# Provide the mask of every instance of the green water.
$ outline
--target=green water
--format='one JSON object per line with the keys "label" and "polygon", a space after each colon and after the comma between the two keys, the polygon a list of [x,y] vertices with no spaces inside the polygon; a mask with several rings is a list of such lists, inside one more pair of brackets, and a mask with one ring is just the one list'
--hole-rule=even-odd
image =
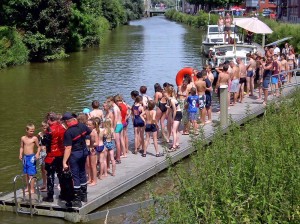
{"label": "green water", "polygon": [[[0,128],[0,159],[1,181],[0,192],[12,191],[12,180],[14,176],[21,173],[22,165],[18,158],[19,153],[20,137],[25,134],[26,123],[33,122],[39,131],[40,124],[47,112],[52,111],[62,113],[66,111],[80,112],[84,107],[90,107],[92,100],[96,99],[103,102],[107,96],[118,93],[122,94],[127,102],[131,103],[130,92],[137,89],[142,85],[148,86],[148,95],[152,96],[154,92],[153,85],[157,82],[161,84],[165,82],[175,83],[176,73],[183,67],[189,66],[199,68],[201,67],[200,49],[201,35],[200,31],[167,20],[162,17],[152,17],[152,18],[134,21],[128,26],[121,27],[111,32],[105,36],[100,47],[90,49],[80,52],[71,54],[69,58],[59,61],[41,64],[36,63],[0,70],[0,113],[1,117]],[[17,216],[14,214],[1,212],[0,223],[53,223],[58,224],[67,222],[63,220],[40,217]],[[129,193],[126,197],[129,204],[134,196]],[[133,138],[132,128],[129,132],[131,142]],[[162,178],[167,178],[164,173]],[[143,198],[143,192],[139,194]]]}

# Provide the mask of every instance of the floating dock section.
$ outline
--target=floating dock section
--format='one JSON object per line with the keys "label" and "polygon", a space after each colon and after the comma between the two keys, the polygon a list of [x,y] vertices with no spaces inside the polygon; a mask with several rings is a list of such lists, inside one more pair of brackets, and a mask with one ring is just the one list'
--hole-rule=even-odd
{"label": "floating dock section", "polygon": [[[142,158],[141,154],[136,155],[129,153],[128,157],[122,159],[122,163],[117,165],[116,176],[114,177],[110,175],[103,180],[98,180],[98,184],[92,187],[88,187],[88,202],[83,204],[82,208],[66,208],[65,202],[58,199],[59,190],[55,189],[54,203],[42,202],[38,198],[36,194],[32,194],[32,203],[31,214],[36,215],[47,216],[61,218],[74,222],[83,222],[91,220],[93,216],[93,211],[132,188],[165,169],[172,163],[176,162],[191,154],[195,150],[192,146],[191,136],[183,135],[180,138],[180,149],[174,152],[166,154],[162,157],[155,157],[155,151],[151,138],[147,156]],[[246,97],[243,103],[238,103],[229,109],[230,120],[235,123],[242,124],[250,119],[264,113],[265,109],[264,105],[254,97]],[[23,190],[17,190],[16,195],[17,201],[15,201],[14,191],[0,197],[0,210],[5,211],[26,213],[30,214],[30,204],[27,195],[23,196]],[[205,140],[208,142],[212,141],[216,129],[215,122],[204,126],[204,130]],[[296,87],[300,78],[294,75],[292,84],[286,85],[287,87],[283,89],[283,95],[289,95]],[[213,121],[219,121],[219,114],[213,110]],[[269,100],[275,100],[279,98],[270,96]],[[162,144],[159,144],[160,151],[163,152]],[[224,127],[223,131],[226,132],[229,127]],[[42,197],[46,196],[46,192],[42,192]]]}

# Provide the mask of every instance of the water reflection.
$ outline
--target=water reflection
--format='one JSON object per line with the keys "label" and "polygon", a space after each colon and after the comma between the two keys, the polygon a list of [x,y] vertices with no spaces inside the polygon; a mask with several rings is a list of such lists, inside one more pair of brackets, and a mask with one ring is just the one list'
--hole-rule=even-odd
{"label": "water reflection", "polygon": [[[0,113],[1,117],[0,128],[0,162],[1,180],[0,192],[11,191],[12,187],[11,179],[22,171],[22,165],[18,159],[20,138],[25,132],[25,126],[29,122],[36,124],[37,132],[44,116],[49,110],[58,112],[71,111],[79,112],[84,108],[90,106],[92,100],[97,99],[103,102],[107,96],[119,93],[131,104],[130,92],[137,89],[142,85],[148,86],[148,95],[153,96],[154,92],[153,86],[156,82],[161,83],[166,82],[175,83],[175,77],[178,70],[185,66],[200,67],[200,51],[201,35],[198,30],[189,28],[167,20],[162,17],[154,17],[131,22],[130,26],[121,27],[107,34],[102,41],[102,47],[74,53],[69,58],[59,61],[40,64],[31,64],[0,70]],[[5,213],[4,218],[0,218],[0,223],[25,223],[28,217],[17,216]],[[32,223],[37,223],[39,219],[46,223],[43,218],[34,218]],[[133,138],[131,124],[129,132],[131,141]],[[64,221],[53,221],[47,223],[64,223]]]}

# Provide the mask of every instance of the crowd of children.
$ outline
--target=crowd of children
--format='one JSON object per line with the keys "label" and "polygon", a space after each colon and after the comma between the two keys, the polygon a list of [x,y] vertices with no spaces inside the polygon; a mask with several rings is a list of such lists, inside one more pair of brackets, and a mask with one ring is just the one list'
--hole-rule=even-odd
{"label": "crowd of children", "polygon": [[[286,82],[291,82],[292,72],[284,72],[296,68],[297,62],[293,48],[286,43],[285,49],[267,48],[264,57],[258,54],[249,54],[246,64],[240,59],[226,63],[217,69],[219,76],[215,81],[211,65],[206,66],[201,72],[194,70],[193,74],[184,76],[182,85],[175,89],[171,83],[165,83],[161,86],[158,82],[154,86],[155,94],[153,98],[146,95],[147,87],[142,85],[139,91],[135,90],[130,93],[133,102],[132,106],[125,102],[121,95],[109,97],[102,103],[103,111],[98,100],[91,102],[92,110],[86,109],[75,117],[78,121],[87,125],[91,132],[86,141],[89,152],[86,163],[86,169],[89,186],[95,186],[98,179],[103,179],[109,175],[116,176],[116,164],[121,164],[121,158],[125,160],[129,152],[128,125],[132,123],[134,130],[134,147],[131,152],[138,155],[140,153],[142,157],[146,157],[150,140],[153,140],[156,158],[162,156],[167,152],[173,152],[180,148],[179,136],[191,134],[198,135],[199,125],[204,125],[212,122],[212,108],[213,84],[216,80],[215,90],[218,94],[220,85],[228,85],[228,101],[232,107],[238,102],[243,103],[245,88],[247,97],[254,95],[254,79],[258,85],[258,94],[257,99],[261,99],[264,93],[263,104],[267,103],[270,81],[274,88],[274,95],[279,96],[279,87]],[[38,136],[34,136],[35,128],[32,124],[26,126],[26,135],[22,137],[19,157],[23,162],[23,169],[27,176],[27,180],[36,174],[35,160],[40,158],[41,171],[43,183],[40,189],[46,191],[46,173],[43,159],[46,155],[46,150],[41,141],[48,126],[47,122],[42,122],[42,129]],[[167,145],[167,151],[158,146],[158,138]],[[179,127],[182,122],[183,130],[180,134]],[[34,192],[32,184],[28,191]],[[37,153],[33,152],[36,145]]]}

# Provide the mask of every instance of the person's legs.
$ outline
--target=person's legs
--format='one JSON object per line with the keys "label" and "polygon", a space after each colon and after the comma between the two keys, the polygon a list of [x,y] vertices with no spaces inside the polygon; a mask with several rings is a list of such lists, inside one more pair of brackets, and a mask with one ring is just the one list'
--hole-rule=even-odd
{"label": "person's legs", "polygon": [[143,156],[145,156],[147,152],[148,144],[149,146],[150,136],[150,132],[146,132],[146,138],[144,142],[144,145]]}
{"label": "person's legs", "polygon": [[173,143],[173,148],[176,148],[179,144],[179,140],[178,142],[179,136],[178,128],[180,123],[179,121],[174,121],[172,127]]}
{"label": "person's legs", "polygon": [[[82,158],[83,156],[83,152],[77,151],[75,152],[71,152],[71,154],[69,158],[69,165],[72,176],[74,187],[74,200],[71,202],[67,202],[66,205],[68,207],[80,207],[82,206],[81,202],[81,167],[82,165],[85,172],[85,167],[86,157]],[[86,181],[86,174],[85,177],[83,177]]]}
{"label": "person's legs", "polygon": [[250,91],[252,97],[254,94],[254,77],[253,74],[250,78]]}
{"label": "person's legs", "polygon": [[246,79],[246,84],[247,90],[246,91],[246,95],[249,96],[250,88],[250,77],[247,76]]}
{"label": "person's legs", "polygon": [[113,150],[110,150],[109,152],[111,160],[112,166],[112,176],[115,176],[116,168],[116,164],[114,159],[114,155],[113,157],[114,153]]}
{"label": "person's legs", "polygon": [[116,150],[116,160],[118,161],[122,160],[120,159],[121,153],[121,138],[120,133],[115,133]]}
{"label": "person's legs", "polygon": [[169,141],[168,134],[165,133],[165,128],[166,124],[165,126],[166,113],[162,113],[162,115],[160,119],[161,128],[161,132],[163,137],[167,142]]}
{"label": "person's legs", "polygon": [[47,197],[43,198],[43,201],[52,202],[53,202],[54,188],[54,175],[55,171],[53,165],[52,167],[52,162],[51,164],[47,163],[45,163],[45,168],[47,172]]}
{"label": "person's legs", "polygon": [[156,153],[157,156],[159,153],[158,147],[157,134],[159,132],[156,131],[151,133],[153,134],[153,137],[154,146]]}
{"label": "person's legs", "polygon": [[134,131],[135,143],[135,153],[139,152],[138,151],[138,147],[140,144],[140,131],[139,127],[134,127]]}
{"label": "person's legs", "polygon": [[93,186],[97,184],[97,155],[95,150],[93,153],[92,151],[89,157],[90,157],[90,167],[91,181],[92,179],[90,186]]}

